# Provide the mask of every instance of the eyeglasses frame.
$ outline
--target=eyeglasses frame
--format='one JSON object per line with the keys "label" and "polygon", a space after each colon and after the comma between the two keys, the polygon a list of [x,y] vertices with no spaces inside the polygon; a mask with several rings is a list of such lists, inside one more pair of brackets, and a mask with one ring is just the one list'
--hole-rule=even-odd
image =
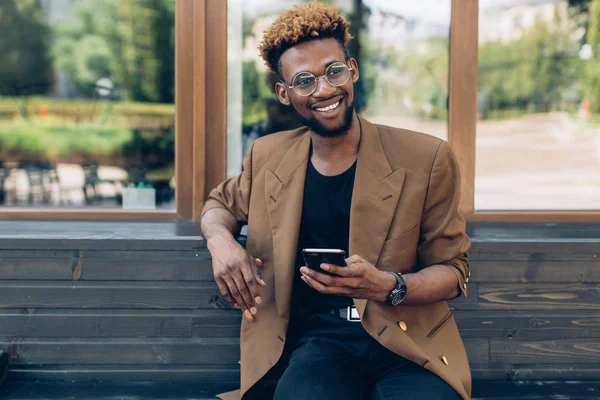
{"label": "eyeglasses frame", "polygon": [[[306,97],[311,96],[315,92],[318,87],[319,81],[320,79],[324,79],[330,86],[335,87],[340,87],[347,83],[351,76],[351,73],[348,77],[345,82],[339,85],[335,85],[331,84],[327,78],[327,72],[332,65],[341,64],[347,68],[349,72],[354,71],[354,67],[348,66],[346,62],[337,61],[329,65],[326,70],[324,75],[317,77],[313,74],[309,72],[305,71],[298,72],[292,77],[292,83],[296,77],[301,74],[309,74],[315,78],[315,86],[313,90],[308,94],[300,94],[294,89],[295,85],[288,85],[283,79],[279,78],[280,81],[286,88],[291,89],[299,96]],[[352,59],[350,57],[347,61]]]}

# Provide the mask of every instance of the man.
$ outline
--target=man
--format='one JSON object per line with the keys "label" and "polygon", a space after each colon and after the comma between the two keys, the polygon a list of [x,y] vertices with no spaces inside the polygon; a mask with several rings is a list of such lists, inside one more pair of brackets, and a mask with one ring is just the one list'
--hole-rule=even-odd
{"label": "man", "polygon": [[[460,184],[457,163],[447,143],[427,135],[369,123],[354,112],[354,85],[360,77],[357,62],[347,56],[345,45],[351,38],[346,21],[333,9],[314,2],[293,8],[280,16],[266,32],[260,50],[267,64],[281,78],[275,88],[280,103],[292,107],[306,127],[263,137],[253,143],[246,157],[242,174],[219,185],[208,197],[200,224],[213,260],[214,277],[224,298],[244,313],[241,330],[241,390],[222,395],[223,399],[413,399],[470,398],[471,380],[467,357],[452,314],[445,301],[465,293],[469,274],[466,253],[470,245],[464,221],[458,212]],[[304,267],[302,248],[339,248],[347,252],[346,266],[323,265],[321,272]],[[242,223],[248,223],[246,250],[237,243],[234,236]],[[267,380],[279,378],[273,392],[266,392]]]}

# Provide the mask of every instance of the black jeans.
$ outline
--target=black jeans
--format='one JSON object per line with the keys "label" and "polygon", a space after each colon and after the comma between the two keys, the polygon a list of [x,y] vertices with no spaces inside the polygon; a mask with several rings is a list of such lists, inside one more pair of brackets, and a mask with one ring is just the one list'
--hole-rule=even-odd
{"label": "black jeans", "polygon": [[293,322],[291,327],[296,335],[288,365],[276,387],[274,400],[369,400],[422,399],[433,400],[460,399],[459,395],[443,380],[436,375],[416,364],[399,356],[383,347],[366,332],[360,323],[347,321],[332,315],[317,314],[300,318]]}

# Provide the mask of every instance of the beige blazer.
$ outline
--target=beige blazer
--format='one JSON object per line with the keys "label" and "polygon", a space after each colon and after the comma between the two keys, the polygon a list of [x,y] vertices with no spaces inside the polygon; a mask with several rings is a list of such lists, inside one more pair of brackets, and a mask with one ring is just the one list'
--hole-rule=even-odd
{"label": "beige blazer", "polygon": [[[351,208],[349,246],[350,255],[357,254],[382,270],[410,273],[435,264],[446,264],[457,275],[462,294],[466,295],[469,270],[466,254],[471,243],[465,232],[465,223],[458,211],[460,188],[460,180],[457,162],[447,142],[425,134],[372,124],[360,117],[362,129]],[[270,135],[254,141],[244,161],[244,169],[240,176],[225,181],[212,191],[202,213],[214,208],[226,208],[240,221],[248,223],[247,252],[263,261],[262,276],[268,286],[260,289],[262,301],[255,322],[241,321],[241,390],[220,395],[225,400],[241,399],[279,360],[283,350],[289,321],[291,296],[307,166],[311,144],[310,133],[307,128]],[[467,356],[452,314],[445,301],[424,306],[388,306],[375,301],[353,299],[363,326],[369,334],[385,347],[435,373],[447,382],[465,399],[471,398],[471,377]]]}

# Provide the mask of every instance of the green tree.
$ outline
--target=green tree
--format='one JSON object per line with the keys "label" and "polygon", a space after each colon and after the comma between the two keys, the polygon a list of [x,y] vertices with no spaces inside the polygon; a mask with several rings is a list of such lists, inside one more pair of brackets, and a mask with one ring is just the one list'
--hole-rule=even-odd
{"label": "green tree", "polygon": [[49,29],[43,19],[41,0],[2,0],[0,7],[0,93],[11,95],[25,95],[47,93],[51,85],[50,78],[50,59],[48,47]]}
{"label": "green tree", "polygon": [[587,61],[585,93],[586,100],[590,101],[592,108],[594,112],[600,112],[600,0],[593,0],[590,9],[589,24],[587,34],[587,43],[592,47],[593,55],[591,59]]}
{"label": "green tree", "polygon": [[174,98],[174,0],[83,0],[75,6],[73,21],[57,26],[55,30],[56,38],[53,52],[57,66],[69,72],[78,90],[89,93],[93,88],[93,82],[102,77],[108,77],[125,90],[127,98],[132,100],[171,103]]}
{"label": "green tree", "polygon": [[571,38],[575,25],[564,8],[556,6],[553,20],[549,21],[538,18],[532,26],[519,39],[508,42],[498,41],[484,43],[479,50],[479,86],[480,98],[486,110],[499,110],[515,108],[541,112],[562,109],[566,92],[576,96],[581,96],[577,86],[581,80],[577,72],[581,62],[577,56],[578,44]]}

